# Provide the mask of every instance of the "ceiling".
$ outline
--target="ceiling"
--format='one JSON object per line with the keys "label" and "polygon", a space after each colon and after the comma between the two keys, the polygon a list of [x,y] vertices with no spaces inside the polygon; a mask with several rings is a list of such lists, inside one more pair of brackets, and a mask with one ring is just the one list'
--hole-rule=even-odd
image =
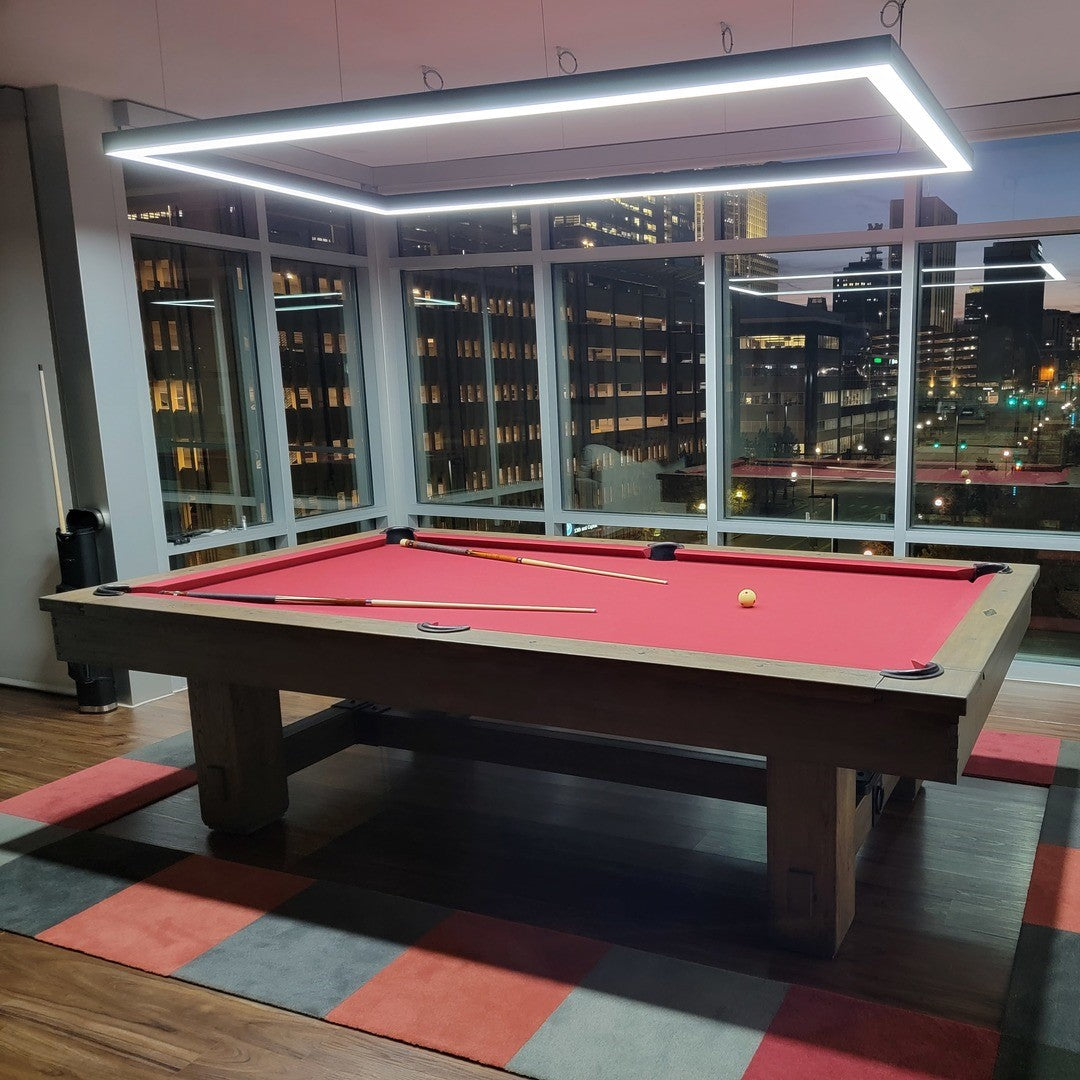
{"label": "ceiling", "polygon": [[[24,87],[58,83],[113,98],[126,98],[199,118],[421,91],[421,65],[435,67],[450,87],[558,75],[554,46],[573,49],[583,72],[720,54],[722,19],[732,26],[736,53],[881,34],[881,0],[672,0],[662,4],[625,0],[255,0],[0,0],[0,83]],[[1080,35],[1080,2],[1072,0],[908,0],[902,47],[946,108],[1077,92],[1080,88],[1075,55]]]}

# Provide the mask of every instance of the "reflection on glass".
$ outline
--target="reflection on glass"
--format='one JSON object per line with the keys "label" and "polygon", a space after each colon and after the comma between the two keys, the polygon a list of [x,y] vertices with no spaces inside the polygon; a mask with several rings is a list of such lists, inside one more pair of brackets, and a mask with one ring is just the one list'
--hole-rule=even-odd
{"label": "reflection on glass", "polygon": [[360,249],[354,252],[354,235],[351,215],[347,210],[323,204],[267,193],[265,197],[267,227],[269,240],[274,243],[351,253],[363,254],[363,231],[359,229]]}
{"label": "reflection on glass", "polygon": [[1016,220],[1071,215],[1077,212],[1076,187],[1076,163],[1080,158],[1080,132],[974,143],[974,171],[962,175],[930,176],[923,179],[918,223],[925,226],[950,224]]}
{"label": "reflection on glass", "polygon": [[726,506],[728,515],[771,516],[809,520],[888,522],[893,516],[900,295],[900,249],[871,245],[863,251],[817,251],[725,257],[725,283],[730,327],[725,359],[728,436]]}
{"label": "reflection on glass", "polygon": [[346,537],[375,529],[376,523],[371,520],[359,520],[326,527],[312,529],[299,533],[297,537],[297,543],[301,545],[335,538]]}
{"label": "reflection on glass", "polygon": [[1040,575],[1033,592],[1031,617],[1028,630],[1020,646],[1019,659],[1075,663],[1080,660],[1080,559],[1076,552],[1006,548],[977,548],[955,545],[920,544],[912,546],[911,555],[932,559],[998,562],[1009,564],[1039,564]]}
{"label": "reflection on glass", "polygon": [[891,556],[893,552],[892,543],[883,541],[869,541],[820,537],[790,536],[754,534],[727,534],[727,546],[823,553],[828,552],[849,555],[878,556]]}
{"label": "reflection on glass", "polygon": [[264,462],[265,446],[260,416],[257,368],[253,346],[252,309],[244,256],[198,247],[135,239],[133,245],[167,533],[173,542],[214,530],[243,528],[270,520],[270,502]]}
{"label": "reflection on glass", "polygon": [[419,492],[422,499],[463,504],[541,507],[543,498],[534,293],[531,270],[520,266],[469,270],[417,271],[403,274]]}
{"label": "reflection on glass", "polygon": [[650,543],[665,542],[672,542],[680,544],[706,544],[708,535],[704,531],[662,528],[623,526],[611,526],[596,524],[573,524],[567,523],[562,528],[566,536],[579,537],[590,539],[604,539],[642,541]]}
{"label": "reflection on glass", "polygon": [[568,509],[629,512],[705,513],[705,347],[703,271],[700,258],[670,260],[647,260],[555,267],[555,300],[561,412],[564,504]]}
{"label": "reflection on glass", "polygon": [[716,197],[716,232],[719,239],[748,239],[858,230],[862,229],[901,228],[903,224],[902,186],[895,179],[874,182],[813,185],[793,189],[765,189],[723,193]]}
{"label": "reflection on glass", "polygon": [[544,535],[544,522],[498,519],[428,516],[419,519],[419,527],[433,529],[460,530],[479,532],[518,533],[534,535]]}
{"label": "reflection on glass", "polygon": [[398,222],[398,244],[400,256],[428,256],[523,251],[529,250],[532,242],[531,209],[526,206],[502,210],[473,211],[464,216],[436,214],[401,217]]}
{"label": "reflection on glass", "polygon": [[703,212],[705,195],[672,195],[668,196],[630,196],[618,199],[591,200],[576,208],[570,204],[553,206],[551,213],[550,243],[553,248],[583,248],[675,242],[690,242],[703,238]]}
{"label": "reflection on glass", "polygon": [[274,550],[276,542],[272,538],[173,555],[169,559],[170,570],[182,569],[212,564],[220,561],[268,552]]}
{"label": "reflection on glass", "polygon": [[296,517],[369,505],[372,501],[369,455],[364,420],[364,401],[353,273],[343,268],[275,259],[272,268],[294,510]]}
{"label": "reflection on glass", "polygon": [[922,245],[914,445],[916,524],[1080,531],[1080,438],[1075,427],[1080,391],[1080,235]]}
{"label": "reflection on glass", "polygon": [[246,235],[243,196],[243,189],[236,185],[229,185],[154,167],[125,163],[123,171],[127,200],[127,215],[129,220],[241,236]]}

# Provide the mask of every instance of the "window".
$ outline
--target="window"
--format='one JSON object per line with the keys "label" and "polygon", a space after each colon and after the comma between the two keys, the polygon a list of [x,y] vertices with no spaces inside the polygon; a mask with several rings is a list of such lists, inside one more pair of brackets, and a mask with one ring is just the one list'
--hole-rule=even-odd
{"label": "window", "polygon": [[326,527],[309,529],[300,533],[297,538],[297,544],[302,545],[337,538],[346,537],[375,529],[376,523],[371,520],[359,520]]}
{"label": "window", "polygon": [[372,493],[353,271],[337,267],[275,259],[272,268],[294,511],[297,517],[370,505]]}
{"label": "window", "polygon": [[569,509],[631,513],[705,513],[705,459],[704,293],[700,258],[574,265],[555,268],[556,329],[561,391],[564,505]]}
{"label": "window", "polygon": [[473,518],[465,518],[429,516],[420,518],[419,523],[420,528],[439,529],[450,529],[485,532],[518,533],[536,535],[544,535],[544,522],[501,519]]}
{"label": "window", "polygon": [[600,539],[643,541],[650,543],[671,542],[687,545],[692,544],[704,544],[708,541],[705,531],[643,527],[610,526],[599,524],[573,524],[567,523],[560,528],[566,536]]}
{"label": "window", "polygon": [[421,500],[488,505],[540,507],[543,501],[535,311],[531,269],[519,267],[408,273],[403,276],[410,361],[418,485]]}
{"label": "window", "polygon": [[507,210],[475,211],[463,217],[435,214],[401,217],[398,222],[398,236],[399,254],[403,256],[432,256],[454,254],[479,254],[497,252],[528,251],[532,244],[531,208],[526,206]]}
{"label": "window", "polygon": [[175,543],[217,529],[241,529],[270,521],[270,504],[253,337],[251,301],[244,255],[198,247],[138,239],[133,246],[167,534]]}
{"label": "window", "polygon": [[247,225],[254,215],[245,212],[245,194],[243,188],[157,168],[124,163],[123,171],[127,200],[127,217],[132,222],[171,226],[239,236],[249,235]]}
{"label": "window", "polygon": [[724,193],[716,196],[716,231],[718,239],[749,239],[868,229],[899,228],[903,226],[903,188],[896,179],[872,182],[812,185],[792,190],[777,188]]}
{"label": "window", "polygon": [[1041,217],[1073,215],[1078,213],[1075,182],[1076,161],[1080,159],[1080,132],[974,143],[974,167],[972,173],[928,177],[923,180],[918,223],[924,226],[1031,219]]}
{"label": "window", "polygon": [[1075,428],[1080,399],[1080,301],[1075,284],[1080,272],[1080,235],[921,244],[915,432],[915,524],[1023,529],[1080,531],[1080,499],[1076,465],[1080,465],[1080,435]]}
{"label": "window", "polygon": [[258,541],[254,541],[172,555],[169,559],[170,569],[174,570],[206,565],[225,560],[268,552],[275,549],[275,541],[270,538]]}
{"label": "window", "polygon": [[820,553],[830,552],[848,555],[879,556],[891,556],[893,552],[892,544],[884,541],[840,540],[827,537],[817,537],[747,534],[728,534],[726,540],[728,546]]}
{"label": "window", "polygon": [[674,196],[630,196],[618,199],[590,200],[571,212],[566,211],[564,204],[554,204],[551,209],[550,242],[552,248],[584,248],[676,242],[689,242],[703,238],[702,216],[704,195],[678,195]]}
{"label": "window", "polygon": [[887,522],[893,519],[900,298],[900,249],[869,244],[866,249],[735,255],[725,257],[725,281],[729,318],[729,353],[725,362],[727,401],[727,512],[732,515],[796,518],[806,520]]}
{"label": "window", "polygon": [[267,227],[269,240],[274,243],[348,253],[364,254],[364,233],[362,227],[356,230],[359,246],[354,241],[353,218],[346,209],[266,193],[265,198]]}

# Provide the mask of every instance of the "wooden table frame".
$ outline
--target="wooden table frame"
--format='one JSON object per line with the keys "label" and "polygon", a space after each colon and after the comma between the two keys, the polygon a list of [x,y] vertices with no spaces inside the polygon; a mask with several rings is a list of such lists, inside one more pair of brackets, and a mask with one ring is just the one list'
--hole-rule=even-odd
{"label": "wooden table frame", "polygon": [[854,860],[858,829],[854,770],[956,783],[1028,625],[1036,567],[1015,565],[1011,574],[996,574],[933,658],[946,669],[937,679],[893,680],[873,671],[481,630],[448,636],[423,633],[415,624],[276,608],[246,607],[140,594],[100,597],[84,589],[42,598],[41,607],[52,615],[58,658],[187,677],[202,813],[210,828],[249,833],[280,818],[288,806],[287,767],[277,691],[288,690],[383,702],[405,709],[497,718],[512,724],[764,757],[767,762],[768,873],[771,927],[778,942],[801,951],[833,956],[854,917]]}

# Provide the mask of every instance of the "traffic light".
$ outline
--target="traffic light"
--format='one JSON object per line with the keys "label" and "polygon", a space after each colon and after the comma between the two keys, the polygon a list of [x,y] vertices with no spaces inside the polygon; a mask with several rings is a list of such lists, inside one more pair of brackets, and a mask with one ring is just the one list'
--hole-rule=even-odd
{"label": "traffic light", "polygon": [[933,444],[933,448],[938,449],[941,445],[940,441],[936,440],[935,440]]}
{"label": "traffic light", "polygon": [[1037,407],[1045,407],[1045,398],[1038,398],[1035,403]]}
{"label": "traffic light", "polygon": [[1007,405],[1010,407],[1016,407],[1018,400],[1016,396],[1010,396],[1007,401]]}
{"label": "traffic light", "polygon": [[873,359],[873,364],[881,364],[884,362],[883,358],[879,356],[875,356]]}
{"label": "traffic light", "polygon": [[966,450],[968,445],[966,441],[961,441],[959,444],[959,450]]}

